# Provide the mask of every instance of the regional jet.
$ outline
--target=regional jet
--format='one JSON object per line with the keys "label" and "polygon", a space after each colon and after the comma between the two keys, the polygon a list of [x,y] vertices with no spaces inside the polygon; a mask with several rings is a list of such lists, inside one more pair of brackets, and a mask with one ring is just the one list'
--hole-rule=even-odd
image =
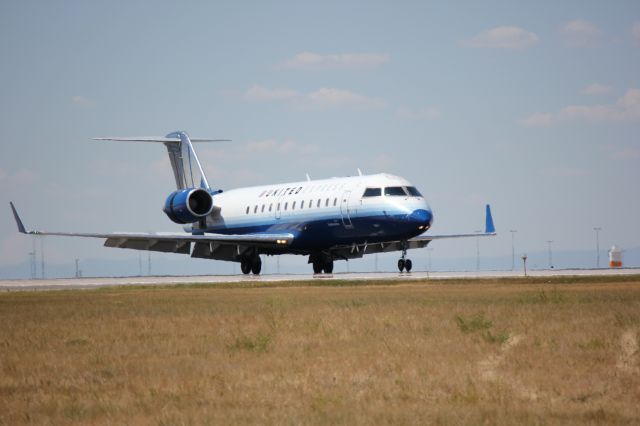
{"label": "regional jet", "polygon": [[184,233],[82,233],[27,231],[14,205],[10,203],[19,232],[26,234],[102,238],[106,247],[186,254],[192,257],[238,262],[244,274],[260,274],[262,266],[261,256],[291,254],[307,256],[315,274],[332,273],[335,261],[359,258],[369,254],[396,251],[401,253],[397,265],[400,272],[412,270],[412,262],[407,256],[407,250],[426,247],[433,240],[451,238],[496,236],[490,206],[486,206],[485,233],[441,235],[426,235],[433,222],[433,213],[421,192],[404,178],[388,174],[363,175],[319,180],[312,180],[243,188],[225,191],[210,186],[192,143],[218,141],[211,139],[190,139],[186,132],[178,131],[164,137],[94,138],[104,140],[163,143],[168,151],[177,189],[167,197],[163,210],[170,220],[184,226]]}

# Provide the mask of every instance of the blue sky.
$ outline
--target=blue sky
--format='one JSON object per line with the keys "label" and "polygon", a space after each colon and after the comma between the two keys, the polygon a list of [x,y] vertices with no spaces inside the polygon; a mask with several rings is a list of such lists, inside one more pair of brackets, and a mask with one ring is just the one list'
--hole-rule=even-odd
{"label": "blue sky", "polygon": [[[385,171],[407,177],[424,192],[435,212],[434,233],[467,232],[482,227],[484,203],[491,202],[500,237],[483,243],[483,254],[499,255],[511,253],[511,229],[517,229],[517,252],[544,250],[548,239],[560,250],[590,249],[595,245],[593,227],[602,227],[601,245],[640,246],[640,196],[640,5],[637,1],[337,2],[122,2],[24,2],[0,3],[0,113],[3,135],[0,145],[0,188],[4,201],[14,200],[28,225],[50,230],[107,231],[178,230],[160,211],[165,198],[174,187],[163,147],[90,141],[93,136],[161,135],[182,128],[195,137],[231,138],[234,142],[197,147],[210,181],[222,188],[297,180],[307,173],[318,178]],[[76,257],[119,259],[138,255],[134,252],[102,248],[98,241],[47,239],[50,262],[71,262]],[[0,266],[26,261],[31,243],[17,234],[8,207],[0,210]],[[473,256],[475,241],[434,243],[433,257]]]}

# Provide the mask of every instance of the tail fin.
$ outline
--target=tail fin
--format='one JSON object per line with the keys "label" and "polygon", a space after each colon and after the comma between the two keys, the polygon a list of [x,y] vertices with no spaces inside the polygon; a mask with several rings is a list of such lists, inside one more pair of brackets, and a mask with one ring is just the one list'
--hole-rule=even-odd
{"label": "tail fin", "polygon": [[182,131],[177,131],[169,134],[165,137],[108,137],[94,138],[94,140],[128,141],[139,142],[161,142],[166,146],[175,178],[177,189],[194,188],[202,188],[210,191],[210,187],[196,153],[191,142],[214,142],[229,141],[226,139],[190,139],[186,132]]}

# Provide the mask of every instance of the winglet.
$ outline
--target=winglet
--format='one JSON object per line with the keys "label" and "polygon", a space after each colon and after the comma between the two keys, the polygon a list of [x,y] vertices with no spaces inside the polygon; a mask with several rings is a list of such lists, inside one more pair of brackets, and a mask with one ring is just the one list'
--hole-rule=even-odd
{"label": "winglet", "polygon": [[488,203],[486,206],[486,216],[485,233],[488,234],[495,234],[495,228],[492,217],[490,205]]}
{"label": "winglet", "polygon": [[24,234],[28,233],[25,228],[24,225],[21,220],[13,203],[11,202],[10,201],[10,205],[16,222],[19,232]]}

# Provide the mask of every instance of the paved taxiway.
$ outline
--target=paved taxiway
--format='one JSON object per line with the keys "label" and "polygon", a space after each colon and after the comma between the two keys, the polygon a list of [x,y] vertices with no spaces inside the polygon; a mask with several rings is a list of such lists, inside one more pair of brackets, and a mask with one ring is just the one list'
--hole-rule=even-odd
{"label": "paved taxiway", "polygon": [[[522,277],[522,271],[441,272],[416,272],[408,273],[379,272],[375,273],[340,273],[325,275],[297,274],[268,274],[257,276],[247,275],[166,276],[107,277],[95,278],[75,278],[32,280],[0,280],[0,291],[33,290],[77,289],[86,289],[110,286],[143,285],[164,285],[193,283],[212,284],[251,282],[272,282],[322,280],[411,280],[434,279],[479,278]],[[550,276],[576,276],[635,275],[640,275],[640,268],[623,268],[619,269],[577,269],[555,270],[538,270],[528,271],[528,275],[533,277]]]}

